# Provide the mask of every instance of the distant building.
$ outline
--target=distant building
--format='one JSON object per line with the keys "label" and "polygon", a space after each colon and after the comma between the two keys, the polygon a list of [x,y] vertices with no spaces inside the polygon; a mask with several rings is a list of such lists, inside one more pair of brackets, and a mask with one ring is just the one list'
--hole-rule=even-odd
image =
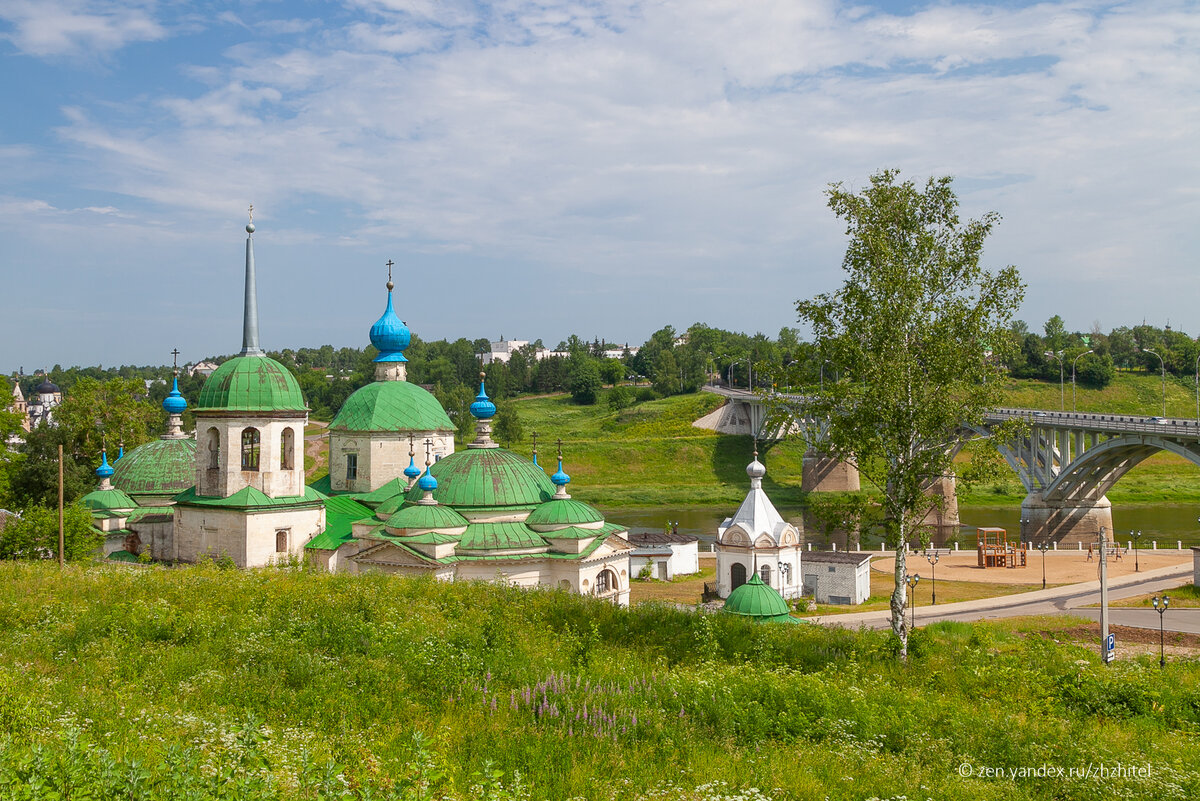
{"label": "distant building", "polygon": [[628,534],[626,538],[633,547],[630,557],[630,574],[636,576],[649,564],[652,578],[668,581],[678,576],[695,574],[699,572],[698,550],[698,541],[697,537],[672,532],[649,532]]}
{"label": "distant building", "polygon": [[[53,409],[62,403],[62,394],[59,387],[44,376],[42,381],[37,387],[25,407],[26,418],[25,431],[31,431],[43,423],[53,426]],[[14,393],[14,399],[19,388]]]}
{"label": "distant building", "polygon": [[803,591],[805,596],[812,596],[818,604],[846,604],[857,605],[867,600],[870,595],[870,568],[871,554],[846,551],[812,551],[803,553]]}
{"label": "distant building", "polygon": [[202,361],[188,369],[189,374],[193,377],[197,375],[209,376],[218,369],[219,365],[211,361]]}

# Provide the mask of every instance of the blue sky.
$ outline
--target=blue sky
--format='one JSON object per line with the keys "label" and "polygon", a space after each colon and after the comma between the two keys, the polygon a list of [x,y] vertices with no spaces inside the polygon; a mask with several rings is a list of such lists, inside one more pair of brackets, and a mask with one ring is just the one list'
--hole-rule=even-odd
{"label": "blue sky", "polygon": [[144,0],[0,0],[0,253],[5,291],[0,326],[0,371],[75,364],[164,363],[177,345],[186,360],[235,351],[240,345],[240,290],[246,205],[254,203],[263,346],[361,345],[382,307],[386,260],[397,262],[397,310],[421,337],[564,338],[570,333],[638,343],[661,325],[707,324],[772,334],[794,321],[793,301],[839,286],[843,233],[821,194],[831,181],[859,187],[873,170],[894,165],[907,177],[953,174],[967,216],[996,209],[1004,218],[985,252],[988,265],[1016,264],[1029,286],[1022,315],[1035,328],[1057,312],[1076,330],[1148,322],[1199,333],[1200,19],[1197,2],[848,3],[795,0],[744,2],[460,2],[456,0],[195,3]]}

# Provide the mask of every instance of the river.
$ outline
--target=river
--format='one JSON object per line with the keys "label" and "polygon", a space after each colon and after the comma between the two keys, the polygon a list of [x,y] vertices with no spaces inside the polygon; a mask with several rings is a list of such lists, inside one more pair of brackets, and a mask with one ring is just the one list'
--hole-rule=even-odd
{"label": "river", "polygon": [[[1178,540],[1186,547],[1200,544],[1200,525],[1197,521],[1200,509],[1196,504],[1164,504],[1113,506],[1113,521],[1117,540],[1123,543],[1131,539],[1130,532],[1142,531],[1139,547],[1150,549],[1155,540],[1161,548],[1174,548]],[[650,508],[621,508],[601,509],[607,519],[628,527],[633,531],[662,531],[668,521],[678,522],[679,532],[698,537],[702,543],[714,542],[718,525],[735,511],[698,508],[671,510],[661,507]],[[981,507],[961,505],[960,518],[963,525],[958,537],[959,547],[974,548],[976,527],[1002,527],[1015,536],[1019,531],[1020,509],[1016,507]],[[782,513],[786,520],[798,523],[801,519],[800,511],[786,508]],[[824,536],[806,536],[808,540],[823,546],[827,544]]]}

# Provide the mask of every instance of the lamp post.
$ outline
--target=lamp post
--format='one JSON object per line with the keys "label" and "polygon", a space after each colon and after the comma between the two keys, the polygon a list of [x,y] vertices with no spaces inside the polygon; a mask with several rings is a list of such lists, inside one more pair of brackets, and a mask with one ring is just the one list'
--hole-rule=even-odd
{"label": "lamp post", "polygon": [[910,606],[911,614],[911,621],[910,630],[915,628],[915,589],[921,578],[919,574],[915,574],[905,578],[911,592]]}
{"label": "lamp post", "polygon": [[1052,357],[1058,360],[1060,367],[1060,411],[1065,410],[1065,394],[1064,375],[1063,352],[1046,351],[1044,354],[1045,357]]}
{"label": "lamp post", "polygon": [[1198,354],[1195,365],[1196,388],[1197,406],[1197,416],[1196,414],[1197,423],[1200,423],[1200,354]]}
{"label": "lamp post", "polygon": [[932,576],[931,575],[932,585],[931,605],[936,605],[936,563],[940,560],[940,555],[935,547],[929,547],[925,553],[925,557],[931,566]]}
{"label": "lamp post", "polygon": [[1135,552],[1135,572],[1139,572],[1138,553],[1138,543],[1142,534],[1141,530],[1135,533],[1131,531],[1131,538],[1133,539]]}
{"label": "lamp post", "polygon": [[786,591],[789,581],[791,564],[783,561],[779,561],[778,566],[782,581],[781,582],[781,587]]}
{"label": "lamp post", "polygon": [[1073,412],[1076,412],[1076,363],[1082,356],[1094,353],[1094,350],[1088,350],[1077,355],[1072,362],[1072,377],[1073,399]]}
{"label": "lamp post", "polygon": [[1156,596],[1152,598],[1152,603],[1155,609],[1160,615],[1160,668],[1165,667],[1164,645],[1163,624],[1163,616],[1167,610],[1169,603],[1169,596],[1163,595],[1161,599],[1161,606],[1160,603],[1160,598]]}
{"label": "lamp post", "polygon": [[1165,363],[1161,355],[1155,351],[1150,349],[1143,349],[1143,352],[1155,355],[1160,361],[1160,365],[1162,381],[1163,409],[1163,417],[1167,417],[1166,406],[1166,395],[1165,372]]}
{"label": "lamp post", "polygon": [[1035,546],[1042,553],[1042,590],[1046,589],[1046,565],[1045,560],[1046,552],[1052,548],[1048,542],[1043,541]]}

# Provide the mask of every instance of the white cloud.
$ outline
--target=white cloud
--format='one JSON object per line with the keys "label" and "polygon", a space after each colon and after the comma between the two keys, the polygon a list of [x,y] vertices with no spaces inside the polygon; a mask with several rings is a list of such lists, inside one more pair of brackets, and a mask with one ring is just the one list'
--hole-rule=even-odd
{"label": "white cloud", "polygon": [[[550,293],[566,275],[585,288],[616,281],[626,302],[669,303],[715,325],[773,330],[791,321],[790,299],[835,285],[842,228],[824,206],[822,191],[830,181],[861,185],[876,168],[897,165],[909,176],[959,174],[965,215],[997,208],[1005,217],[987,254],[993,263],[1016,262],[1030,283],[1029,318],[1064,312],[1064,297],[1083,310],[1083,328],[1119,290],[1127,303],[1134,293],[1121,276],[1150,259],[1162,267],[1138,285],[1174,282],[1179,305],[1200,290],[1200,278],[1191,275],[1199,171],[1193,152],[1200,121],[1193,76],[1200,74],[1200,21],[1183,3],[1136,1],[1115,7],[1075,1],[1018,8],[939,5],[902,18],[831,2],[688,3],[362,2],[340,28],[295,26],[288,38],[248,40],[184,68],[203,88],[138,102],[117,118],[98,106],[69,110],[60,135],[88,164],[75,185],[147,201],[171,219],[227,220],[251,199],[283,243],[338,244],[364,252],[398,248],[436,264],[500,263],[530,292]],[[575,312],[582,330],[611,312],[586,307]],[[728,287],[730,303],[711,301],[712,286]]]}
{"label": "white cloud", "polygon": [[161,40],[166,37],[166,30],[154,18],[154,2],[95,2],[91,0],[3,0],[0,4],[0,18],[12,25],[12,31],[4,36],[24,53],[39,56],[81,56],[114,51],[132,42]]}

